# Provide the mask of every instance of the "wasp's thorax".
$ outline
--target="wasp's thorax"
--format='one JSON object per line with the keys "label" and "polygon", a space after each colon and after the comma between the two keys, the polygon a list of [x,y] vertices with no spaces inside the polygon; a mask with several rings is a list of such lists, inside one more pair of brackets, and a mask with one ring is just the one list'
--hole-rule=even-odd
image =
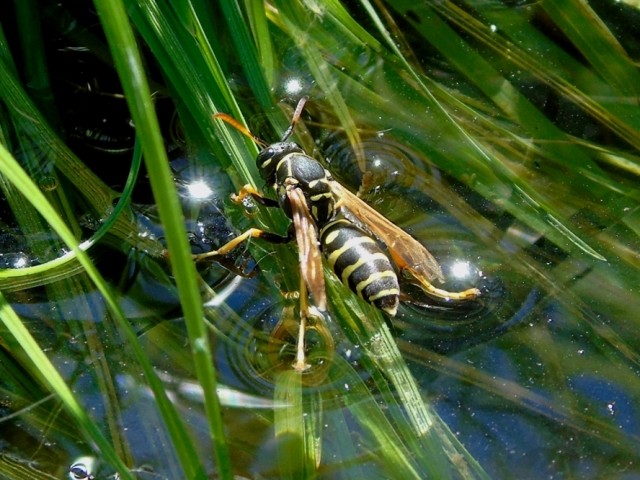
{"label": "wasp's thorax", "polygon": [[299,153],[304,155],[304,152],[300,146],[293,142],[279,142],[270,145],[262,150],[258,155],[256,162],[260,172],[261,177],[268,182],[273,182],[275,178],[276,168],[279,162],[287,155],[293,153]]}
{"label": "wasp's thorax", "polygon": [[318,227],[321,227],[335,215],[335,206],[336,200],[330,186],[331,177],[319,161],[306,154],[297,144],[288,142],[278,142],[264,149],[258,156],[257,163],[263,178],[272,184],[278,196],[278,201],[287,216],[292,217],[292,213],[287,192],[293,188],[300,189],[304,194],[307,207]]}

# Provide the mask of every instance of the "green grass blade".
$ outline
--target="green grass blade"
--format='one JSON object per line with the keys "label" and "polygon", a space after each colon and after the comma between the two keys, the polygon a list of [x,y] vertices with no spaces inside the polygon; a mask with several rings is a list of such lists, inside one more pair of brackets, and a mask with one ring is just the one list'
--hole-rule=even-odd
{"label": "green grass blade", "polygon": [[[380,408],[380,401],[373,396],[371,387],[364,383],[357,372],[343,359],[335,358],[335,368],[348,386],[349,396],[345,399],[347,411],[353,415],[363,429],[368,432],[374,440],[374,454],[379,457],[377,461],[390,478],[416,479],[423,478],[425,472],[438,472],[439,478],[448,478],[448,471],[446,467],[439,470],[433,463],[421,471],[420,466],[424,459],[424,454],[422,450],[417,456],[407,445],[403,436],[407,425],[401,420],[394,424]],[[397,408],[396,402],[392,400],[390,403],[385,403],[385,407]],[[346,436],[343,442],[353,441],[351,437]],[[352,444],[346,446],[352,448]]]}
{"label": "green grass blade", "polygon": [[134,478],[113,449],[110,443],[103,435],[89,416],[86,409],[78,403],[73,393],[68,387],[63,379],[18,317],[0,291],[0,319],[5,327],[13,336],[30,360],[31,364],[26,366],[31,372],[35,376],[52,391],[56,393],[68,411],[75,419],[78,425],[84,432],[86,437],[95,443],[104,456],[118,471],[122,478],[130,480]]}
{"label": "green grass blade", "polygon": [[131,27],[121,1],[96,0],[96,5],[118,70],[131,113],[139,133],[154,195],[165,231],[167,243],[171,253],[172,265],[186,322],[197,374],[205,395],[205,409],[214,446],[214,453],[221,478],[230,479],[232,475],[228,448],[226,444],[219,400],[216,391],[217,382],[209,343],[203,318],[203,313],[195,269],[191,256],[177,193],[162,140],[149,89]]}
{"label": "green grass blade", "polygon": [[272,103],[269,85],[267,85],[261,63],[258,60],[258,53],[246,20],[245,20],[238,1],[234,0],[222,0],[220,4],[240,62],[244,70],[247,79],[259,103],[264,107],[269,107]]}
{"label": "green grass blade", "polygon": [[[399,410],[404,410],[406,417],[399,415],[394,419],[399,436],[410,448],[410,452],[421,452],[413,459],[430,478],[451,478],[453,472],[470,472],[465,478],[488,478],[482,468],[465,449],[462,445],[435,427],[440,421],[435,411],[424,400],[413,376],[406,365],[395,341],[379,312],[365,313],[354,299],[349,299],[342,303],[334,302],[333,307],[345,330],[357,345],[361,345],[369,354],[362,360],[368,364],[367,371],[373,372],[377,387],[383,394],[387,405],[399,404]],[[359,418],[363,421],[374,419],[369,426],[380,439],[382,446],[393,441],[387,437],[384,420],[375,417],[373,411],[365,411]],[[332,278],[327,284],[327,291],[331,299],[341,298],[341,291],[344,287]],[[397,452],[393,455],[399,461],[404,457]],[[412,468],[411,463],[405,461],[403,468]]]}
{"label": "green grass blade", "polygon": [[17,30],[21,33],[25,33],[21,38],[22,56],[26,78],[26,83],[29,87],[32,97],[36,99],[49,121],[55,124],[57,117],[55,107],[52,102],[53,98],[48,71],[47,62],[44,52],[44,41],[42,33],[40,14],[38,4],[33,0],[27,0],[20,2],[14,2],[16,10]]}
{"label": "green grass blade", "polygon": [[[57,393],[67,409],[76,419],[88,437],[96,443],[107,459],[121,473],[124,478],[132,478],[123,462],[115,452],[110,444],[88,416],[85,409],[76,401],[74,396],[62,378],[1,294],[0,295],[0,315],[4,324],[30,359],[32,363],[30,369],[36,377],[53,391]],[[74,235],[70,232],[39,190],[2,145],[0,145],[0,161],[2,165],[2,172],[33,204],[43,216],[49,220],[52,226],[69,247],[75,250],[84,266],[97,275],[85,253],[79,250]]]}
{"label": "green grass blade", "polygon": [[[486,25],[474,18],[464,10],[452,4],[434,4],[434,8],[446,18],[467,31],[485,45],[517,67],[540,79],[543,83],[551,86],[561,94],[567,97],[586,112],[596,118],[618,135],[636,148],[640,148],[640,134],[638,128],[640,117],[635,108],[626,108],[622,102],[613,102],[617,106],[614,111],[610,111],[609,102],[605,103],[609,95],[586,94],[576,87],[576,72],[565,70],[561,63],[557,69],[550,68],[546,61],[546,56],[541,54],[534,56],[528,50],[537,51],[536,47],[526,44],[518,46],[493,33],[490,26]],[[616,114],[616,110],[622,111],[624,115]],[[590,85],[584,81],[581,85]],[[573,60],[571,64],[578,64]]]}
{"label": "green grass blade", "polygon": [[544,2],[542,6],[551,18],[591,64],[599,75],[621,95],[637,99],[640,95],[640,77],[636,66],[610,30],[592,9],[588,3],[574,0],[568,0],[560,3],[554,2]]}
{"label": "green grass blade", "polygon": [[[520,124],[531,127],[531,134],[541,138],[539,148],[543,150],[547,149],[549,158],[563,158],[580,165],[581,170],[587,164],[597,173],[600,169],[591,160],[583,149],[569,141],[568,136],[560,131],[498,73],[491,65],[463,43],[457,34],[435,14],[425,14],[422,21],[417,27],[422,34],[445,55],[509,116]],[[559,220],[562,216],[556,209],[530,188],[509,168],[487,149],[480,145],[462,128],[452,129],[453,134],[457,131],[461,141],[470,142],[479,157],[491,167],[492,175],[497,174],[502,182],[508,185],[515,185],[522,196],[517,204],[512,204],[512,213],[517,216],[527,218],[528,223],[535,222],[537,227],[564,248],[575,248],[601,261],[606,261],[605,257]],[[453,122],[444,110],[438,108],[433,110],[445,122]],[[482,189],[483,195],[491,196],[490,188]],[[408,4],[403,4],[401,8],[410,8]],[[532,208],[534,215],[528,214]]]}
{"label": "green grass blade", "polygon": [[[332,74],[332,69],[326,61],[322,53],[325,49],[330,50],[333,43],[337,47],[341,37],[329,38],[324,30],[317,29],[322,35],[307,31],[309,25],[314,25],[310,12],[303,5],[296,2],[278,2],[278,9],[282,11],[281,19],[284,28],[292,41],[296,42],[305,61],[319,88],[326,97],[326,101],[330,104],[347,136],[351,145],[358,151],[361,143],[359,134],[349,110],[347,103],[339,89]],[[359,159],[361,170],[364,170],[364,160],[361,153]],[[344,35],[347,29],[343,29],[338,32]]]}
{"label": "green grass blade", "polygon": [[292,370],[278,375],[275,386],[274,397],[276,404],[286,405],[286,408],[277,408],[274,413],[275,438],[278,443],[278,462],[280,475],[284,478],[294,479],[301,478],[315,478],[316,466],[319,459],[316,459],[313,447],[314,439],[318,437],[317,425],[311,421],[311,416],[306,416],[302,390],[301,374]]}
{"label": "green grass blade", "polygon": [[[176,450],[186,464],[185,471],[192,478],[197,478],[197,467],[194,461],[196,457],[193,447],[185,433],[185,429],[168,399],[161,383],[155,374],[137,339],[137,335],[130,326],[109,288],[86,253],[80,247],[72,232],[68,229],[58,214],[47,201],[40,190],[5,149],[0,144],[0,158],[1,172],[25,197],[30,199],[33,205],[48,222],[60,237],[76,256],[80,264],[96,285],[129,341],[129,345],[143,370],[156,397],[159,408],[163,415],[173,439]],[[109,461],[122,472],[123,463],[119,460],[115,461],[109,456]],[[55,378],[59,377],[49,377],[50,372],[45,371],[38,377]],[[56,381],[51,387],[59,387],[60,383]],[[93,435],[95,427],[87,431]],[[68,408],[75,409],[76,405],[68,405]],[[26,336],[29,345],[31,349],[31,341]],[[99,446],[101,441],[93,439]],[[69,389],[65,385],[62,389]],[[25,327],[12,327],[16,329]],[[36,368],[41,363],[36,363]],[[20,330],[20,334],[25,333]]]}
{"label": "green grass blade", "polygon": [[266,14],[265,3],[261,0],[248,0],[246,3],[247,15],[253,38],[253,42],[257,46],[259,59],[258,64],[262,67],[266,83],[272,88],[275,88],[276,74],[276,61],[267,18]]}

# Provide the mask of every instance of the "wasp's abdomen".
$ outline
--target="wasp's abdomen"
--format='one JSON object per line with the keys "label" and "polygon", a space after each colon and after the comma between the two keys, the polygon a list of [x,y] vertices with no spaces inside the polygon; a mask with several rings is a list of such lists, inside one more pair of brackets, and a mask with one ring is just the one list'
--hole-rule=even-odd
{"label": "wasp's abdomen", "polygon": [[397,276],[388,257],[376,242],[365,231],[346,219],[338,219],[327,224],[320,232],[320,241],[322,249],[332,269],[345,285],[366,301],[393,316],[397,311],[400,291]]}

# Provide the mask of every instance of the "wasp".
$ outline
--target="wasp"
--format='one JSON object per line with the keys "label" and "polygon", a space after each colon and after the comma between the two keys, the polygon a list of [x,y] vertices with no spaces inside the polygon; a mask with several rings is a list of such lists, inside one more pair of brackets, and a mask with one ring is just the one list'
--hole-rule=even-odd
{"label": "wasp", "polygon": [[[440,265],[422,244],[336,181],[320,162],[308,155],[297,143],[288,141],[298,123],[308,97],[303,97],[298,103],[289,126],[278,142],[269,144],[257,137],[227,114],[218,113],[214,117],[226,122],[255,141],[261,148],[256,160],[260,175],[276,192],[277,200],[266,197],[249,185],[245,185],[231,200],[239,203],[249,196],[264,206],[281,208],[292,221],[287,236],[282,236],[252,227],[217,250],[197,255],[196,260],[226,254],[250,238],[259,238],[275,243],[287,242],[295,238],[298,248],[301,275],[300,308],[301,316],[295,368],[303,371],[307,366],[304,359],[304,335],[306,318],[315,315],[321,316],[327,305],[321,251],[338,278],[359,297],[393,317],[397,311],[401,294],[397,271],[408,281],[416,285],[431,297],[446,301],[463,301],[475,299],[481,293],[476,287],[459,292],[449,292],[433,285],[432,281],[445,282]],[[313,300],[312,305],[308,304],[307,287]]]}

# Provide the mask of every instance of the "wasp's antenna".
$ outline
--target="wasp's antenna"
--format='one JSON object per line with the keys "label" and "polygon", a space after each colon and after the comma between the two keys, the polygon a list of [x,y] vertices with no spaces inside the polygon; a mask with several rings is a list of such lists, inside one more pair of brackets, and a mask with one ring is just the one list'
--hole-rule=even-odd
{"label": "wasp's antenna", "polygon": [[281,142],[285,142],[292,134],[295,127],[299,120],[305,105],[309,97],[304,95],[299,101],[297,105],[291,121],[290,125],[284,133],[280,141]]}
{"label": "wasp's antenna", "polygon": [[225,113],[217,113],[212,116],[229,124],[246,136],[250,138],[258,145],[263,148],[267,148],[268,143],[253,134],[244,126],[237,121],[237,120]]}

